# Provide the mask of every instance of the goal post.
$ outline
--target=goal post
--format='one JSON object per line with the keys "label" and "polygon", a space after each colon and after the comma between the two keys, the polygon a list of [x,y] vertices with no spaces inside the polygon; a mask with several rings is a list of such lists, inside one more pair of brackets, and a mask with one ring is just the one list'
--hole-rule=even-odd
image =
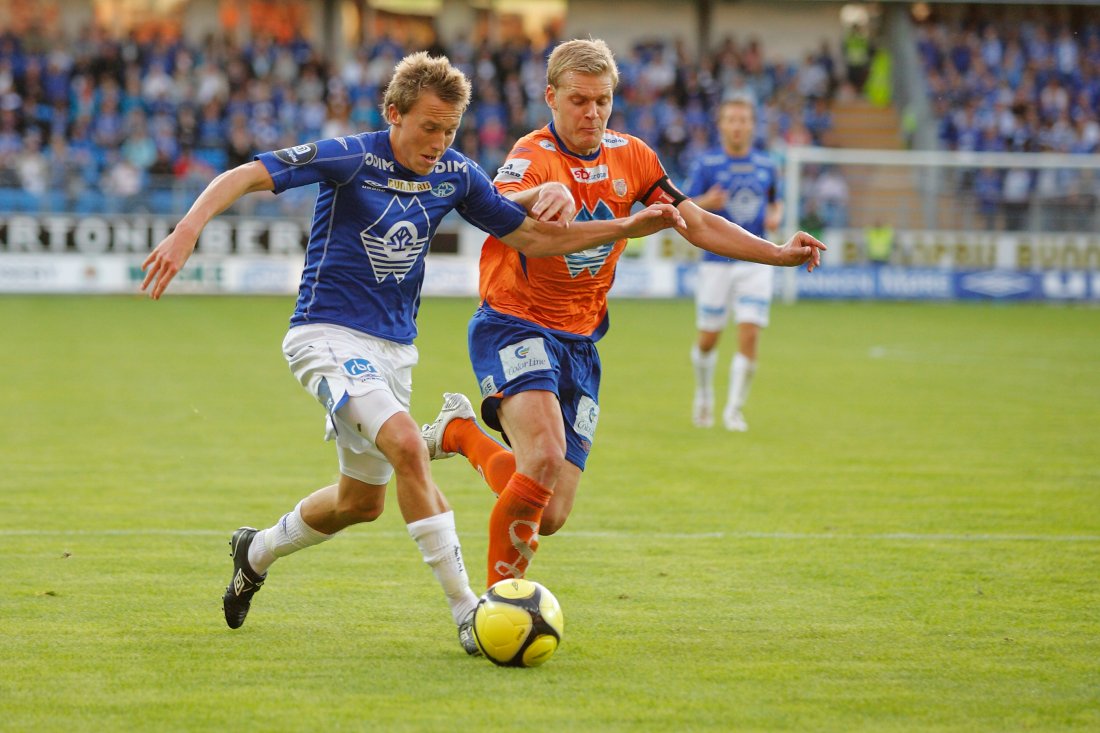
{"label": "goal post", "polygon": [[[932,239],[943,242],[996,238],[1002,251],[1019,243],[1062,235],[1087,241],[1084,256],[1046,263],[1048,268],[1100,271],[1100,155],[921,151],[792,147],[786,150],[784,163],[785,205],[783,228],[786,237],[812,223],[824,229],[830,250],[825,257],[824,266],[868,264],[865,233],[872,227],[890,227],[895,243],[892,266],[973,269],[1029,269],[1034,263],[997,255],[971,262],[957,262],[948,257],[913,257],[914,242]],[[797,279],[791,270],[783,277],[783,298],[790,300],[797,298]]]}

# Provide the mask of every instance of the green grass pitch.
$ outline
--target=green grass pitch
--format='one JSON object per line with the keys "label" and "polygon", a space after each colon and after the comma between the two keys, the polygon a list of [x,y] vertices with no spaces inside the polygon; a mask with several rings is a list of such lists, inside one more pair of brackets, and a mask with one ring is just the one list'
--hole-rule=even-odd
{"label": "green grass pitch", "polygon": [[[748,410],[749,434],[690,427],[692,312],[690,302],[614,301],[611,332],[602,344],[604,379],[596,446],[572,518],[560,535],[545,539],[529,575],[554,590],[566,614],[565,642],[551,662],[534,670],[501,669],[462,654],[439,590],[406,534],[393,495],[382,519],[276,564],[243,629],[230,632],[221,616],[220,595],[230,573],[227,538],[238,525],[268,526],[306,493],[335,479],[335,449],[322,441],[322,411],[293,381],[279,351],[292,299],[165,298],[0,297],[4,355],[0,366],[0,730],[541,731],[1096,731],[1100,722],[1100,310],[1086,307],[804,303],[774,308]],[[432,300],[423,305],[412,414],[421,422],[435,416],[443,390],[476,390],[464,351],[470,300]],[[433,467],[454,508],[475,588],[485,581],[485,530],[492,495],[460,457]],[[722,343],[720,393],[732,346],[731,331]]]}

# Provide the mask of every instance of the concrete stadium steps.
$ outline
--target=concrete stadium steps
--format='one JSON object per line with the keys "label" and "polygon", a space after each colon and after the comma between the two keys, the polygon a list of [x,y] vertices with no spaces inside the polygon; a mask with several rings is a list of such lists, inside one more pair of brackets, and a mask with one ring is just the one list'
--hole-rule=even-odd
{"label": "concrete stadium steps", "polygon": [[[865,227],[884,220],[899,222],[919,218],[921,204],[912,172],[888,168],[843,166],[841,170],[849,186],[849,226]],[[900,115],[894,107],[878,107],[864,100],[836,101],[832,109],[833,127],[825,141],[831,147],[894,150],[903,149]]]}
{"label": "concrete stadium steps", "polygon": [[900,115],[893,106],[878,107],[864,100],[835,101],[831,111],[834,124],[825,141],[830,147],[876,149],[901,149],[903,145]]}

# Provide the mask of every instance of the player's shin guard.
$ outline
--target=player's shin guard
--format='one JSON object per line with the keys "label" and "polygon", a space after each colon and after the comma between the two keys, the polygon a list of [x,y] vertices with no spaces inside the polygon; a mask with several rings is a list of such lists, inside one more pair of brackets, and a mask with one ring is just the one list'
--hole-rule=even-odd
{"label": "player's shin guard", "polygon": [[713,393],[714,374],[717,362],[718,353],[716,349],[703,353],[697,345],[693,345],[691,352],[691,357],[696,383],[696,393],[704,395],[709,399]]}
{"label": "player's shin guard", "polygon": [[462,454],[484,479],[494,494],[499,496],[503,491],[515,472],[515,461],[514,454],[483,431],[474,420],[457,419],[448,424],[443,436],[441,448],[447,452],[456,452]]}
{"label": "player's shin guard", "polygon": [[745,355],[737,352],[731,361],[730,370],[730,383],[728,395],[728,404],[732,410],[740,412],[747,400],[756,369],[756,360],[751,360]]}
{"label": "player's shin guard", "polygon": [[477,605],[477,596],[471,591],[456,530],[453,511],[443,513],[415,521],[407,525],[408,532],[417,544],[424,560],[431,568],[448,600],[455,623],[460,623]]}
{"label": "player's shin guard", "polygon": [[543,512],[552,495],[552,491],[529,477],[515,472],[499,496],[490,517],[487,586],[505,578],[522,578],[538,546],[538,530]]}

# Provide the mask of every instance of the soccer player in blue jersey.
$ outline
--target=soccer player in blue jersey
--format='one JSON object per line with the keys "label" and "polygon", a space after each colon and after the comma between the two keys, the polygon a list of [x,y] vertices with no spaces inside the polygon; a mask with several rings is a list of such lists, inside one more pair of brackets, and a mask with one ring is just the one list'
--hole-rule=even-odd
{"label": "soccer player in blue jersey", "polygon": [[469,81],[446,60],[421,53],[404,58],[398,65],[381,103],[388,130],[330,139],[263,154],[215,178],[176,227],[146,258],[143,286],[157,300],[194,250],[203,226],[247,192],[267,190],[278,193],[297,186],[320,184],[297,303],[282,349],[296,378],[326,409],[326,438],[335,440],[340,469],[339,482],[311,493],[268,529],[239,528],[231,537],[233,576],[223,596],[225,620],[232,629],[241,625],[274,560],[327,540],[349,525],[372,521],[383,512],[387,481],[395,474],[397,500],[408,530],[445,592],[465,650],[478,653],[469,626],[478,597],[470,589],[452,512],[431,476],[428,451],[409,412],[412,369],[419,357],[413,343],[427,248],[443,217],[452,211],[530,257],[576,252],[623,236],[642,236],[683,222],[672,206],[657,205],[622,219],[568,224],[575,211],[568,189],[550,184],[517,203],[500,195],[476,163],[450,148],[471,95]]}
{"label": "soccer player in blue jersey", "polygon": [[[731,363],[728,395],[722,418],[725,429],[745,432],[748,428],[742,413],[756,368],[759,333],[768,324],[773,285],[773,269],[771,265],[730,259],[704,250],[699,268],[696,292],[696,319],[698,337],[691,353],[696,385],[693,403],[693,421],[697,427],[711,427],[714,419],[714,377],[719,337],[732,316],[737,323],[738,347]],[[722,147],[703,154],[693,164],[683,192],[699,206],[726,218],[760,238],[779,227],[783,203],[779,197],[775,162],[766,153],[754,151],[754,103],[749,97],[735,96],[723,102],[718,109],[718,127]]]}

